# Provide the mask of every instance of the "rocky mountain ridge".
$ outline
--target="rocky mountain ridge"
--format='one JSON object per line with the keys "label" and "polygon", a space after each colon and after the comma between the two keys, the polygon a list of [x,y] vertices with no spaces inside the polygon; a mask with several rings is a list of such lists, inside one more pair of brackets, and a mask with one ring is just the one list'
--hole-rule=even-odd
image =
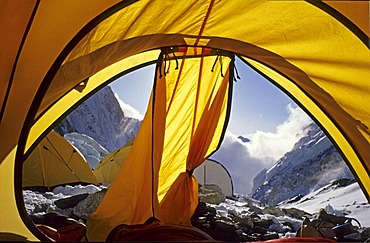
{"label": "rocky mountain ridge", "polygon": [[130,117],[125,117],[124,111],[121,108],[110,86],[107,86],[101,90],[83,103],[72,112],[53,129],[63,136],[69,133],[77,133],[86,135],[90,137],[100,144],[105,149],[109,152],[111,152],[123,146],[127,142],[135,137],[141,124],[141,121]]}

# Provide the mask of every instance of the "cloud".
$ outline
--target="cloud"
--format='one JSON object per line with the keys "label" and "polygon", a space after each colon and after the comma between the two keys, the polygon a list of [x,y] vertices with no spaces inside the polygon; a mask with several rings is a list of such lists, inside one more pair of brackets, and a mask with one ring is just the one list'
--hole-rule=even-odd
{"label": "cloud", "polygon": [[296,142],[303,136],[303,129],[312,122],[312,121],[303,110],[298,107],[295,108],[294,109],[290,103],[287,107],[287,111],[289,115],[288,119],[284,122],[276,127],[275,133],[268,132],[258,131],[250,136],[249,138],[251,142],[247,144],[248,150],[252,156],[257,158],[264,159],[271,159],[275,161],[282,157],[285,153],[291,150]]}
{"label": "cloud", "polygon": [[133,107],[128,104],[127,104],[122,101],[117,93],[114,93],[114,94],[116,98],[119,103],[120,106],[124,113],[125,117],[131,117],[139,120],[143,120],[143,115],[141,115],[139,111],[138,111]]}
{"label": "cloud", "polygon": [[290,103],[287,107],[287,111],[289,115],[288,119],[284,122],[276,127],[276,133],[258,131],[253,134],[247,136],[251,141],[247,143],[243,143],[238,137],[230,132],[226,132],[224,140],[220,148],[211,158],[221,162],[229,171],[233,179],[235,193],[248,194],[251,192],[253,185],[253,178],[264,168],[269,168],[287,152],[291,150],[296,142],[303,136],[303,128],[313,121],[298,107],[294,109]]}
{"label": "cloud", "polygon": [[223,164],[227,169],[231,175],[233,182],[234,188],[234,192],[244,194],[246,195],[250,193],[252,189],[254,176],[258,174],[262,169],[266,167],[266,161],[252,156],[249,151],[247,146],[235,135],[230,132],[226,132],[223,142],[220,148],[211,158]]}

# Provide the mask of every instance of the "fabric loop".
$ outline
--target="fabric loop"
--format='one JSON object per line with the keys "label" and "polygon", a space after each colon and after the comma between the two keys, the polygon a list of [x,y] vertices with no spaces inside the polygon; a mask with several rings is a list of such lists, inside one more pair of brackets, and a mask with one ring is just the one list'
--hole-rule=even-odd
{"label": "fabric loop", "polygon": [[192,176],[193,174],[194,169],[188,170],[187,168],[186,171],[190,178]]}

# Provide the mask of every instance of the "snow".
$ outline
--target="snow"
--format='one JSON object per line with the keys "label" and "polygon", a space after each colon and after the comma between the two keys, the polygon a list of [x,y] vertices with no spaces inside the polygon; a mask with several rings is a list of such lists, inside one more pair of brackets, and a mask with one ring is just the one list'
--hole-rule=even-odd
{"label": "snow", "polygon": [[101,191],[102,188],[94,185],[88,185],[84,186],[80,185],[72,186],[68,185],[66,186],[59,186],[55,188],[54,187],[53,193],[57,195],[60,194],[63,196],[71,196],[85,193],[89,193],[89,194]]}
{"label": "snow", "polygon": [[352,218],[356,218],[360,222],[362,227],[370,227],[370,205],[361,190],[361,189],[357,183],[352,184],[345,187],[336,188],[333,186],[326,186],[305,196],[298,201],[293,203],[279,205],[280,207],[285,208],[290,208],[292,207],[303,210],[309,213],[313,214],[318,212],[320,208],[324,208],[328,213],[333,214],[339,216],[343,215]]}
{"label": "snow", "polygon": [[[353,183],[344,187],[337,187],[332,185],[328,185],[302,198],[298,201],[293,203],[283,203],[275,207],[267,206],[256,200],[243,195],[237,195],[232,199],[227,199],[223,202],[217,205],[207,203],[207,205],[215,208],[217,214],[223,218],[232,218],[235,216],[242,218],[248,217],[252,212],[256,212],[261,220],[270,220],[274,223],[269,226],[268,231],[278,233],[280,237],[295,237],[295,231],[300,227],[302,222],[300,219],[289,216],[283,212],[283,208],[289,209],[296,208],[304,211],[313,215],[319,212],[320,208],[324,208],[329,214],[344,215],[349,218],[354,218],[359,221],[362,227],[370,227],[370,206],[357,183]],[[79,217],[79,221],[85,222],[89,214],[95,210],[102,197],[90,197],[106,188],[107,187],[90,185],[82,186],[81,185],[71,186],[63,186],[57,187],[51,192],[42,193],[33,191],[25,190],[23,192],[25,207],[28,213],[34,215],[39,215],[51,212],[56,212],[67,216],[72,214]],[[59,209],[54,203],[56,200],[67,197],[85,193],[91,195],[73,208],[65,209]],[[94,201],[87,202],[89,197],[94,198]],[[353,225],[357,226],[357,222],[353,221]]]}
{"label": "snow", "polygon": [[28,214],[33,215],[37,215],[44,214],[50,212],[57,212],[68,216],[70,210],[63,210],[58,208],[54,203],[55,201],[72,196],[86,193],[91,194],[98,192],[107,187],[102,186],[88,185],[83,186],[79,185],[72,186],[68,185],[66,186],[60,186],[56,187],[53,191],[41,193],[42,192],[27,190],[23,190],[23,197],[26,210]]}

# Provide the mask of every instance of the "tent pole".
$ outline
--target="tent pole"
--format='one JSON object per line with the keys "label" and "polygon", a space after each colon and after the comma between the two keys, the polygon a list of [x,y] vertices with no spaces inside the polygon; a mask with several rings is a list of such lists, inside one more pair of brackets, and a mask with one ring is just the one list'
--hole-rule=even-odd
{"label": "tent pole", "polygon": [[203,186],[203,192],[205,195],[206,187],[205,189],[206,185],[206,165],[204,165],[204,171]]}

